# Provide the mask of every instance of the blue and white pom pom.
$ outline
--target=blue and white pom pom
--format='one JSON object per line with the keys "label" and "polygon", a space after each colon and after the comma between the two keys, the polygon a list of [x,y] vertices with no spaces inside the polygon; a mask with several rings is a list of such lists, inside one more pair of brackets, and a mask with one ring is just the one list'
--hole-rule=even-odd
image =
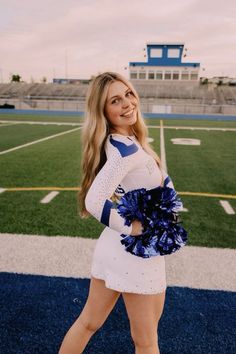
{"label": "blue and white pom pom", "polygon": [[120,241],[125,247],[126,251],[132,254],[143,258],[147,258],[158,255],[165,255],[173,253],[186,244],[187,240],[187,232],[180,224],[178,210],[182,208],[182,202],[174,188],[167,187],[166,185],[147,190],[144,188],[133,190],[126,193],[122,196],[117,206],[117,211],[125,220],[125,225],[130,226],[135,219],[139,220],[142,224],[144,232],[140,236],[120,235],[124,238]]}

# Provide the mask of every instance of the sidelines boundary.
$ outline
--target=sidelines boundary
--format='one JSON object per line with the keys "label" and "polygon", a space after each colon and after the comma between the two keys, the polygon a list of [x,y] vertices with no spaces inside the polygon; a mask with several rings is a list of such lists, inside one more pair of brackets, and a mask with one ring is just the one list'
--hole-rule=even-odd
{"label": "sidelines boundary", "polygon": [[[54,122],[34,121],[18,121],[10,120],[12,121],[6,120],[0,120],[0,124],[1,122],[0,128],[6,126],[21,125],[19,124],[25,125],[23,124],[38,125],[48,125],[67,126],[81,126],[84,124],[83,123],[63,122]],[[164,129],[185,130],[195,130],[216,131],[236,131],[236,128],[231,128],[215,127],[211,127],[181,126],[163,126]],[[159,125],[147,125],[147,128],[159,129],[162,127]],[[7,123],[9,124],[4,124]]]}
{"label": "sidelines boundary", "polygon": [[165,146],[164,129],[163,121],[161,119],[160,122],[160,151],[162,164],[163,168],[166,172],[166,173],[168,172],[167,169],[166,157]]}
{"label": "sidelines boundary", "polygon": [[[0,193],[2,188],[2,192],[15,192],[22,191],[20,192],[33,191],[78,191],[82,188],[78,187],[17,187],[3,188],[4,187],[0,188]],[[178,195],[194,196],[220,198],[236,199],[236,195],[224,194],[220,194],[201,192],[179,191],[177,191]]]}
{"label": "sidelines boundary", "polygon": [[[64,122],[53,122],[35,121],[23,121],[5,120],[0,120],[0,123],[8,123],[7,125],[10,126],[10,125],[23,124],[40,125],[63,125],[78,126],[82,125],[82,123]],[[5,126],[6,126],[5,124],[1,124],[0,127]]]}
{"label": "sidelines boundary", "polygon": [[[236,115],[211,114],[190,114],[182,113],[184,114],[170,113],[142,113],[143,117],[145,118],[168,119],[188,119],[211,120],[225,120],[236,121]],[[0,115],[3,114],[14,114],[18,115],[22,114],[31,115],[29,114],[42,115],[61,115],[61,116],[65,115],[82,116],[84,115],[84,111],[63,111],[57,110],[53,111],[45,110],[24,110],[16,109],[12,110],[6,109],[1,109],[0,111]]]}
{"label": "sidelines boundary", "polygon": [[10,149],[1,151],[0,154],[1,155],[17,150],[21,149],[22,148],[36,144],[41,142],[55,138],[59,136],[61,136],[75,131],[81,129],[81,127],[77,127],[79,128],[76,128],[59,133],[53,135],[37,140],[31,142],[18,146],[15,147]]}
{"label": "sidelines boundary", "polygon": [[[0,233],[0,247],[2,251],[2,256],[0,262],[0,269],[5,272],[43,275],[48,276],[59,276],[81,278],[89,278],[93,252],[98,238],[72,237],[58,235],[52,236],[30,234]],[[166,268],[168,283],[169,286],[185,286],[198,289],[224,290],[236,292],[236,274],[233,275],[230,270],[236,262],[236,249],[227,248],[209,247],[186,245],[181,250],[170,256],[166,256]],[[186,272],[180,272],[179,268],[189,270]],[[222,260],[219,266],[219,259]],[[218,271],[214,272],[217,267]]]}

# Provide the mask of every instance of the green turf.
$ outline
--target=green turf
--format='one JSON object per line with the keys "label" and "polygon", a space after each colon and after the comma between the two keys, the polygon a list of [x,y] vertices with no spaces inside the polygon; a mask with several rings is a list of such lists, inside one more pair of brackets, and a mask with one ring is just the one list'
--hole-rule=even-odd
{"label": "green turf", "polygon": [[[0,120],[17,121],[24,121],[47,122],[53,122],[76,123],[80,123],[84,120],[83,116],[77,115],[79,116],[69,115],[53,115],[29,114],[25,115],[9,113],[8,114],[4,113],[4,114],[0,112]],[[189,118],[190,119],[172,119],[166,118],[162,119],[164,126],[182,126],[209,127],[213,127],[236,128],[236,121],[230,121],[226,119],[225,121],[219,120],[210,121],[212,120],[193,119]],[[160,118],[145,118],[146,125],[160,125]]]}
{"label": "green turf", "polygon": [[[88,219],[82,219],[77,215],[78,211],[77,204],[77,194],[74,192],[62,192],[48,204],[41,204],[40,201],[47,193],[42,191],[38,192],[19,192],[2,194],[0,201],[1,232],[44,235],[53,236],[53,235],[74,236],[93,238],[98,238],[104,226],[92,217]],[[188,245],[211,247],[236,248],[236,218],[231,215],[227,215],[221,207],[217,198],[189,197],[185,196],[180,198],[182,199],[184,206],[189,212],[182,212],[182,224],[188,232]],[[236,200],[231,203],[236,209]]]}
{"label": "green turf", "polygon": [[79,185],[80,171],[80,160],[81,156],[80,145],[80,130],[67,134],[20,149],[4,155],[0,156],[0,163],[1,167],[0,172],[0,186],[9,187],[36,187],[47,186],[74,187]]}
{"label": "green turf", "polygon": [[[177,191],[188,191],[230,194],[236,194],[235,178],[236,170],[234,162],[236,144],[235,140],[236,132],[232,132],[166,129],[164,132],[168,172],[172,178]],[[79,236],[97,238],[104,227],[92,217],[88,219],[81,219],[78,214],[77,203],[77,192],[62,191],[49,204],[41,204],[40,200],[47,195],[49,191],[18,191],[0,193],[0,232],[47,235]],[[75,187],[80,185],[81,172],[80,167],[81,153],[80,130],[26,147],[0,156],[0,188],[21,187]],[[189,232],[189,245],[195,245],[211,247],[236,247],[235,225],[236,221],[235,215],[227,215],[220,204],[218,198],[187,196],[181,196],[185,207],[190,211],[182,212],[183,224]],[[76,127],[65,126],[37,125],[33,126],[24,124],[17,126],[1,127],[0,132],[1,149],[13,147]],[[170,138],[196,138],[201,140],[201,146],[173,145]],[[149,136],[155,140],[151,144],[160,156],[160,129],[149,129]],[[229,127],[231,122],[191,121],[194,125],[210,127],[214,126]],[[236,200],[229,199],[230,204],[236,211]],[[172,120],[171,125],[176,125],[177,120]],[[63,122],[68,120],[64,117],[59,117]],[[58,117],[49,117],[56,122]],[[155,120],[156,125],[160,124],[160,120]],[[182,122],[186,127],[186,120]],[[24,116],[27,121],[29,116]]]}
{"label": "green turf", "polygon": [[[183,225],[188,232],[189,240],[188,245],[191,245],[209,247],[236,248],[236,220],[235,215],[226,214],[220,204],[218,198],[196,197],[182,196],[183,206],[189,210],[188,212],[182,212]],[[232,205],[236,211],[236,200],[230,200],[231,205]]]}
{"label": "green turf", "polygon": [[54,115],[47,114],[49,115],[37,114],[12,114],[8,113],[8,114],[0,112],[0,120],[15,121],[25,121],[46,122],[54,122],[75,123],[80,123],[83,121],[83,117],[79,115],[78,116],[72,115]]}
{"label": "green turf", "polygon": [[[213,127],[222,128],[236,128],[236,121],[227,121],[229,120],[221,121],[202,120],[192,119],[187,119],[189,120],[181,119],[162,119],[163,124],[164,128],[166,126],[177,126],[202,127],[209,128]],[[160,119],[155,118],[151,118],[151,119],[146,118],[145,121],[147,125],[159,125],[160,123]]]}
{"label": "green turf", "polygon": [[81,219],[78,214],[77,199],[77,192],[62,192],[57,196],[49,204],[43,204],[39,202],[49,193],[46,191],[37,191],[35,192],[10,192],[2,194],[0,200],[0,213],[1,225],[0,232],[27,234],[46,235],[51,236],[55,235],[89,237],[96,238],[105,227],[92,217],[89,219]]}
{"label": "green turf", "polygon": [[[235,182],[236,166],[234,159],[236,152],[236,145],[235,141],[236,133],[231,131],[225,132],[213,131],[209,132],[205,131],[165,130],[165,143],[167,154],[167,160],[168,172],[173,178],[177,190],[187,191],[216,193],[225,194],[236,194],[236,186]],[[171,138],[193,138],[201,140],[201,145],[197,146],[193,145],[176,145],[171,142]]]}
{"label": "green turf", "polygon": [[71,126],[43,125],[39,125],[19,124],[10,125],[1,127],[0,132],[0,151],[2,151],[15,147],[31,142],[63,132],[69,130],[76,129],[76,126]]}
{"label": "green turf", "polygon": [[200,127],[204,127],[208,128],[212,127],[223,128],[236,128],[236,121],[227,121],[229,120],[222,121],[218,120],[220,121],[203,120],[199,120],[193,119],[186,120],[174,119],[164,119],[163,122],[164,126],[183,126]]}

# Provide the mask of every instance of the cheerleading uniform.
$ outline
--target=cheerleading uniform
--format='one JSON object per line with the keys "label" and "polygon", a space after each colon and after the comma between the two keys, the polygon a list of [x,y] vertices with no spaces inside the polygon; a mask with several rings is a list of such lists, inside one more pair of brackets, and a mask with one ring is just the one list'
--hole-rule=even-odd
{"label": "cheerleading uniform", "polygon": [[126,136],[118,134],[109,134],[105,143],[105,149],[107,160],[105,164],[98,173],[89,189],[85,199],[85,206],[89,213],[106,226],[96,243],[92,261],[91,275],[96,278],[104,280],[106,287],[122,292],[128,292],[142,294],[153,294],[160,293],[166,290],[166,283],[165,260],[164,256],[157,256],[149,258],[138,257],[126,251],[124,247],[121,243],[121,234],[129,235],[132,229],[132,225],[129,226],[125,225],[125,220],[118,212],[114,204],[110,198],[114,194],[119,198],[127,192],[136,189],[142,188],[151,189],[161,185],[164,182],[169,187],[174,188],[173,183],[165,171],[161,171],[154,158],[147,153],[142,147],[134,135],[130,136]]}

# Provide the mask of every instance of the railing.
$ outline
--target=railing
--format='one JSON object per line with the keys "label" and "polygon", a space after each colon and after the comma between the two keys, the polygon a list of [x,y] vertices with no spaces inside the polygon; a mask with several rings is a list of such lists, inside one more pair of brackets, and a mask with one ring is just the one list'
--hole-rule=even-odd
{"label": "railing", "polygon": [[[188,114],[221,114],[236,115],[236,103],[228,104],[212,104],[190,103],[184,103],[182,99],[180,103],[174,103],[165,99],[165,103],[160,100],[141,99],[141,111],[144,113],[165,113]],[[0,97],[0,104],[8,103],[10,104],[14,104],[16,109],[26,109],[45,110],[78,111],[84,111],[85,107],[85,99],[83,98],[69,99],[64,97],[64,99],[51,99],[46,98],[42,99],[30,98],[25,97],[19,98],[14,98],[8,99]]]}

